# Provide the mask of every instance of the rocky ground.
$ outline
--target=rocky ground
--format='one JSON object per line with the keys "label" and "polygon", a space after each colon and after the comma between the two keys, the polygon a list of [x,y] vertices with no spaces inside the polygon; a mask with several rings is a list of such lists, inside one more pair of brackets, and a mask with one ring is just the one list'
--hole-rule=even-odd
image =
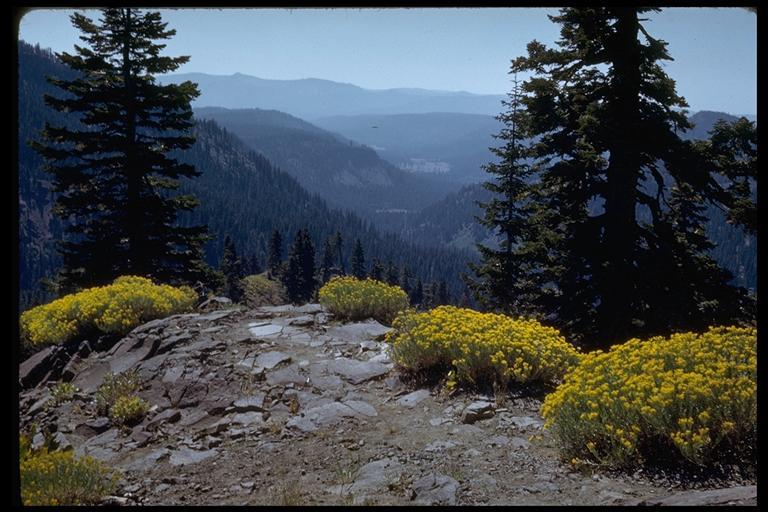
{"label": "rocky ground", "polygon": [[[256,505],[385,504],[512,505],[756,504],[756,487],[749,482],[731,482],[729,487],[683,490],[643,476],[578,472],[561,463],[539,415],[537,399],[508,397],[502,404],[492,397],[461,394],[451,397],[404,384],[388,357],[382,339],[388,329],[374,321],[341,324],[315,304],[299,307],[281,306],[244,310],[232,309],[175,316],[141,325],[123,339],[85,342],[73,347],[46,349],[20,364],[22,428],[52,432],[59,444],[107,462],[122,474],[116,494],[105,503],[153,505]],[[144,385],[139,395],[153,405],[144,421],[131,429],[118,429],[97,414],[92,395],[107,373],[137,369]],[[73,400],[54,406],[50,393],[52,383],[69,380],[80,389]],[[44,435],[38,432],[33,443],[42,444]]]}

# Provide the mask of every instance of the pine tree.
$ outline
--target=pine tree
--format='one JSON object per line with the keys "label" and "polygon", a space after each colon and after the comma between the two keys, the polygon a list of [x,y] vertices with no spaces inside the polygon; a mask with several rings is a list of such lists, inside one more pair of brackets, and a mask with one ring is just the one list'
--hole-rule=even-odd
{"label": "pine tree", "polygon": [[410,296],[412,275],[410,269],[406,264],[401,269],[399,278],[398,282],[400,287],[404,292]]}
{"label": "pine tree", "polygon": [[227,235],[224,241],[224,249],[220,264],[220,270],[225,278],[225,295],[235,302],[241,302],[244,292],[241,280],[245,275],[242,260],[238,257],[235,245],[231,238]]}
{"label": "pine tree", "polygon": [[[744,292],[728,285],[728,272],[700,272],[702,268],[713,270],[717,267],[707,254],[701,211],[704,202],[714,199],[706,185],[710,180],[693,145],[680,139],[679,132],[689,128],[684,99],[676,94],[674,81],[665,74],[659,62],[670,59],[665,43],[650,36],[638,16],[650,10],[630,7],[601,7],[597,8],[566,8],[551,19],[562,26],[559,49],[551,49],[533,40],[528,46],[528,55],[514,60],[512,70],[537,74],[524,83],[521,102],[526,106],[528,134],[532,139],[531,154],[539,170],[536,183],[528,192],[534,209],[527,214],[525,238],[518,250],[530,267],[528,273],[541,284],[530,300],[542,314],[548,314],[570,338],[593,347],[605,347],[632,337],[702,329],[708,322],[729,323],[749,318]],[[662,307],[673,303],[685,304],[685,309]],[[647,212],[648,222],[640,220],[639,211]]]}
{"label": "pine tree", "polygon": [[46,170],[53,175],[53,189],[58,195],[54,212],[69,222],[66,229],[69,235],[59,248],[63,258],[60,280],[64,290],[105,283],[124,273],[151,276],[168,283],[204,279],[210,270],[202,261],[201,245],[208,238],[205,226],[181,227],[175,224],[178,213],[192,210],[198,203],[193,196],[171,194],[179,187],[179,178],[191,178],[200,175],[194,168],[168,157],[169,152],[190,148],[195,139],[187,134],[193,125],[190,103],[200,93],[192,82],[162,85],[156,83],[155,75],[173,71],[189,60],[189,56],[169,57],[160,54],[166,45],[159,42],[175,36],[175,30],[168,30],[159,13],[125,9],[102,9],[100,20],[94,21],[76,12],[70,18],[85,46],[75,46],[75,55],[64,52],[56,55],[62,62],[79,73],[73,80],[49,78],[51,83],[67,93],[63,98],[45,95],[47,105],[60,112],[69,113],[79,120],[79,129],[46,124],[42,133],[43,141],[32,145],[46,160]]}
{"label": "pine tree", "polygon": [[343,240],[340,231],[337,231],[334,238],[334,246],[337,254],[338,260],[338,268],[341,275],[345,275],[346,273],[344,262],[343,253]]}
{"label": "pine tree", "polygon": [[421,278],[419,278],[416,285],[413,290],[410,296],[410,301],[413,306],[421,306],[423,302],[424,298],[423,284]]}
{"label": "pine tree", "polygon": [[387,283],[394,286],[399,284],[399,273],[397,268],[391,260],[389,260],[387,266],[385,277]]}
{"label": "pine tree", "polygon": [[519,254],[518,249],[523,239],[528,217],[525,201],[532,170],[525,160],[529,153],[522,143],[526,136],[526,111],[522,108],[520,85],[515,74],[512,91],[503,103],[508,111],[496,117],[505,126],[495,138],[504,142],[502,146],[491,150],[499,159],[498,163],[491,163],[483,167],[494,178],[482,185],[495,195],[488,203],[478,203],[484,210],[484,216],[478,219],[479,223],[500,237],[499,249],[478,243],[477,247],[482,259],[482,263],[469,265],[475,274],[475,279],[468,279],[468,285],[479,302],[487,309],[499,310],[508,314],[520,315],[532,313],[531,291],[536,292],[538,283],[532,282],[530,269],[525,263],[525,257]]}
{"label": "pine tree", "polygon": [[269,277],[274,278],[279,276],[280,267],[282,262],[282,236],[278,230],[274,230],[270,238],[268,246],[268,252],[267,269]]}
{"label": "pine tree", "polygon": [[249,275],[253,275],[261,273],[262,271],[260,263],[256,253],[252,253],[248,259],[247,268],[247,272]]}
{"label": "pine tree", "polygon": [[334,240],[331,236],[325,240],[321,265],[321,279],[322,283],[328,282],[331,278],[333,272],[335,255]]}
{"label": "pine tree", "polygon": [[364,251],[360,240],[356,238],[353,254],[351,260],[351,271],[353,276],[359,279],[364,279],[366,276],[366,269]]}
{"label": "pine tree", "polygon": [[384,281],[384,274],[385,270],[380,260],[376,258],[373,261],[370,272],[369,277],[372,279],[379,281]]}
{"label": "pine tree", "polygon": [[447,284],[445,280],[441,280],[439,283],[437,298],[437,305],[447,305],[451,303],[451,298],[447,288]]}
{"label": "pine tree", "polygon": [[315,272],[315,249],[307,229],[302,229],[297,234],[291,247],[287,264],[283,277],[283,283],[289,298],[294,303],[302,303],[311,300],[316,287]]}

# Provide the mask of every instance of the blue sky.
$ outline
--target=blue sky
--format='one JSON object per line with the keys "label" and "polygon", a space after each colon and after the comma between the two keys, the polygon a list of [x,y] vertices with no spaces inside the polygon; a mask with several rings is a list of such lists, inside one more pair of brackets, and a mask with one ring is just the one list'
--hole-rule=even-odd
{"label": "blue sky", "polygon": [[[242,73],[271,79],[322,78],[374,89],[409,87],[502,94],[509,89],[508,67],[511,59],[525,53],[525,46],[532,38],[551,45],[559,37],[558,27],[545,16],[557,12],[553,9],[527,8],[353,9],[161,9],[164,19],[178,34],[168,42],[168,55],[191,55],[191,61],[178,72],[202,72],[214,74]],[[741,8],[671,8],[650,15],[645,25],[651,35],[667,41],[675,61],[665,63],[666,72],[678,83],[678,92],[686,98],[692,110],[718,110],[738,114],[756,114],[757,64],[756,15]],[[32,10],[20,20],[19,38],[58,51],[71,51],[78,37],[69,20],[70,9]],[[85,14],[95,17],[97,11],[85,10]]]}

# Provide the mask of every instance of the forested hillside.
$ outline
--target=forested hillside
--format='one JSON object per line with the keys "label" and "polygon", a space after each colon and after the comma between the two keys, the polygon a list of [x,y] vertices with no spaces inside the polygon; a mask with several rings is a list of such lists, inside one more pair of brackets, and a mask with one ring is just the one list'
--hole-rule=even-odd
{"label": "forested hillside", "polygon": [[[286,248],[300,228],[308,227],[318,253],[326,237],[340,230],[344,239],[343,250],[345,259],[350,257],[357,238],[365,248],[368,265],[375,257],[385,263],[390,260],[399,267],[407,264],[414,278],[420,278],[425,282],[445,279],[453,296],[458,296],[464,291],[460,275],[466,268],[466,262],[474,257],[470,251],[457,251],[435,247],[420,247],[405,242],[397,235],[383,235],[352,212],[329,208],[321,198],[308,192],[291,176],[274,167],[267,159],[248,148],[233,135],[210,121],[200,121],[196,129],[197,144],[179,156],[184,161],[194,164],[203,175],[182,184],[182,191],[194,193],[203,204],[182,220],[188,224],[207,223],[215,238],[205,246],[206,258],[211,265],[218,266],[225,235],[231,235],[240,254],[255,255],[264,263],[267,240],[274,229],[281,230]],[[53,54],[19,42],[19,102],[20,122],[19,126],[20,282],[20,303],[22,308],[52,297],[40,287],[40,278],[52,277],[61,260],[54,250],[63,233],[61,223],[51,212],[53,198],[49,188],[50,177],[41,169],[42,159],[28,147],[27,141],[38,137],[46,119],[58,120],[57,114],[44,106],[43,93],[56,93],[44,78],[47,74],[68,78],[73,72],[58,62]],[[301,127],[301,132],[311,134],[311,125],[277,112],[271,119],[287,123],[286,129]],[[373,151],[357,147],[362,153],[380,161]],[[316,129],[329,145],[336,139]],[[273,122],[274,129],[279,130],[279,123]]]}
{"label": "forested hillside", "polygon": [[440,177],[417,175],[401,170],[381,158],[373,149],[330,133],[302,120],[281,112],[256,109],[231,110],[219,108],[203,108],[194,110],[196,117],[216,120],[222,126],[233,133],[249,147],[265,156],[279,168],[291,175],[307,190],[317,194],[333,206],[352,210],[376,222],[382,212],[405,210],[413,211],[441,199],[456,187]]}

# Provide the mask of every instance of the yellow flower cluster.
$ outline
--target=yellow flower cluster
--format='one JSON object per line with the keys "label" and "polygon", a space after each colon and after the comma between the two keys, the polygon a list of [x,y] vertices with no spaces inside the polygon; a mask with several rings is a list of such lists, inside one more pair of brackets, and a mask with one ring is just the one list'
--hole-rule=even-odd
{"label": "yellow flower cluster", "polygon": [[556,329],[544,326],[535,320],[509,317],[501,314],[485,313],[449,306],[443,306],[421,313],[408,310],[398,315],[393,324],[394,330],[387,334],[393,360],[403,368],[413,371],[428,371],[438,368],[452,368],[449,385],[461,382],[478,385],[495,383],[506,387],[510,382],[525,383],[534,381],[543,382],[556,382],[579,361],[580,355],[576,348],[567,342]]}
{"label": "yellow flower cluster", "polygon": [[332,313],[341,319],[358,320],[373,318],[385,324],[389,325],[398,312],[408,307],[409,301],[406,293],[401,289],[373,279],[360,280],[353,277],[334,277],[319,290],[319,301]]}
{"label": "yellow flower cluster", "polygon": [[20,320],[22,338],[25,343],[34,347],[65,342],[80,334],[95,330],[105,333],[113,333],[124,334],[141,323],[187,310],[192,307],[198,296],[189,286],[174,287],[167,285],[157,285],[147,278],[135,276],[124,276],[115,280],[111,285],[91,288],[65,296],[48,304],[35,307],[23,313]]}
{"label": "yellow flower cluster", "polygon": [[144,416],[150,408],[149,404],[144,400],[136,396],[119,396],[109,409],[109,416],[113,423],[117,425],[121,425],[132,426],[139,422]]}
{"label": "yellow flower cluster", "polygon": [[20,463],[21,497],[24,505],[31,506],[83,505],[96,504],[106,495],[110,494],[115,486],[116,476],[111,474],[105,466],[90,457],[75,458],[73,451],[49,451],[45,449],[34,451],[30,450],[28,437],[20,436]]}
{"label": "yellow flower cluster", "polygon": [[633,339],[606,352],[599,351],[586,355],[579,366],[566,376],[565,382],[553,393],[548,395],[542,407],[542,414],[562,448],[565,459],[578,458],[614,466],[633,464],[663,453],[667,459],[672,452],[696,464],[704,465],[711,461],[716,450],[725,443],[736,448],[756,434],[756,332],[755,328],[713,327],[703,334],[685,333],[675,334],[668,338],[656,337],[644,341]]}

